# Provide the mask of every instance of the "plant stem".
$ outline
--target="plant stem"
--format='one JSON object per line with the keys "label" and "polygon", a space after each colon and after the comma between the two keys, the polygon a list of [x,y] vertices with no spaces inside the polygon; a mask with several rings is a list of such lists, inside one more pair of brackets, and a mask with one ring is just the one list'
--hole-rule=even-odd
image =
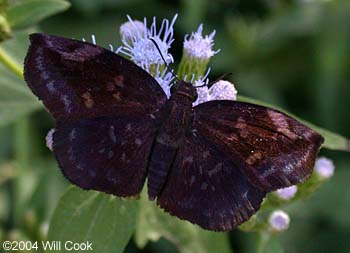
{"label": "plant stem", "polygon": [[0,47],[0,62],[2,62],[8,69],[22,79],[23,79],[23,71],[21,66],[7,53],[4,49]]}
{"label": "plant stem", "polygon": [[256,252],[259,253],[266,253],[266,246],[269,240],[270,240],[271,234],[270,234],[265,231],[262,231],[258,233],[257,246],[257,248]]}

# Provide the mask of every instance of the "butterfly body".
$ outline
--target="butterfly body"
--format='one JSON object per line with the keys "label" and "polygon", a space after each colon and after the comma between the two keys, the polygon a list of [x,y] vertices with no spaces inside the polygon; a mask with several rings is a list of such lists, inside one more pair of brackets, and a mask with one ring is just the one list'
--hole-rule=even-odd
{"label": "butterfly body", "polygon": [[173,162],[176,156],[178,150],[183,144],[186,132],[191,131],[192,104],[196,94],[196,91],[192,84],[187,82],[182,81],[178,83],[178,88],[173,93],[171,97],[164,106],[161,119],[161,124],[157,132],[151,153],[150,162],[148,168],[148,192],[150,200],[154,200],[161,190],[165,183]]}
{"label": "butterfly body", "polygon": [[30,38],[31,43],[24,63],[24,75],[30,89],[40,99],[57,122],[53,136],[53,152],[63,174],[71,183],[88,190],[95,190],[122,197],[139,195],[148,176],[148,198],[155,200],[159,206],[171,214],[213,231],[229,231],[250,218],[259,208],[266,193],[304,181],[311,175],[317,153],[323,141],[322,136],[291,117],[273,109],[252,104],[225,100],[211,101],[191,107],[196,97],[196,89],[189,83],[181,81],[176,84],[169,100],[155,79],[148,73],[130,61],[101,47],[80,41],[42,34],[33,34]]}

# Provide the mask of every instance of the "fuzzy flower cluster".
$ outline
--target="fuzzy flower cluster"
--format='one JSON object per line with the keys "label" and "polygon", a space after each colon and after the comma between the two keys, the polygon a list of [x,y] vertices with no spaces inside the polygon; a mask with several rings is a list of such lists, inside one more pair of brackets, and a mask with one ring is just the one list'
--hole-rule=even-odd
{"label": "fuzzy flower cluster", "polygon": [[157,44],[167,64],[172,63],[173,59],[172,55],[168,52],[174,39],[173,38],[174,31],[173,26],[176,20],[177,16],[176,14],[171,21],[164,19],[159,30],[157,30],[156,23],[156,18],[154,17],[149,29],[147,26],[147,20],[145,17],[143,22],[132,20],[130,16],[127,16],[129,21],[123,24],[120,28],[120,34],[121,32],[123,46],[118,49],[118,52],[123,54],[130,58],[135,63],[146,70],[152,65],[160,65],[164,64],[160,54],[151,39],[153,39]]}
{"label": "fuzzy flower cluster", "polygon": [[213,56],[221,50],[213,51],[212,48],[214,44],[214,37],[216,32],[215,30],[210,34],[203,37],[202,33],[203,31],[203,24],[200,24],[196,32],[193,32],[190,36],[188,35],[185,36],[183,46],[184,44],[184,50],[187,55],[191,58],[206,60],[211,58]]}
{"label": "fuzzy flower cluster", "polygon": [[[212,100],[236,100],[237,96],[237,91],[234,86],[233,84],[228,81],[224,80],[220,80],[212,85],[209,89],[208,86],[204,86],[199,88],[197,88],[198,98],[194,103],[194,105],[195,105],[206,102]],[[196,83],[201,83],[201,81],[200,81]]]}
{"label": "fuzzy flower cluster", "polygon": [[[174,80],[174,75],[171,70],[167,66],[173,62],[173,56],[168,52],[174,39],[174,24],[177,18],[176,14],[171,21],[164,18],[159,29],[157,29],[157,24],[155,16],[148,28],[146,18],[142,21],[134,20],[128,15],[128,22],[121,25],[120,30],[123,45],[115,51],[124,55],[148,72],[153,76],[162,87],[168,98],[171,96],[170,92],[170,88]],[[207,35],[203,36],[203,23],[198,27],[197,31],[185,36],[183,44],[184,46],[184,56],[180,64],[178,76],[185,80],[189,77],[194,86],[204,86],[197,89],[199,95],[198,100],[193,104],[196,105],[210,100],[225,99],[235,100],[237,92],[233,85],[227,81],[220,81],[216,83],[209,88],[202,85],[209,84],[208,75],[211,69],[207,69],[207,64],[210,58],[220,51],[219,50],[213,51],[215,31]],[[155,41],[159,48],[158,50],[151,40]],[[161,57],[164,57],[165,63]]]}

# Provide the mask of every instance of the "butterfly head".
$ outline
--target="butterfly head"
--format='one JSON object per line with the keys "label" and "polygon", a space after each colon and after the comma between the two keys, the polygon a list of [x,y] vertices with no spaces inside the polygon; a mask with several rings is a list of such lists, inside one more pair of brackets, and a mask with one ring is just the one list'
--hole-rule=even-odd
{"label": "butterfly head", "polygon": [[186,82],[182,80],[176,83],[172,86],[170,91],[172,96],[178,96],[176,95],[184,96],[190,98],[192,102],[196,101],[198,97],[198,95],[196,89],[190,82]]}

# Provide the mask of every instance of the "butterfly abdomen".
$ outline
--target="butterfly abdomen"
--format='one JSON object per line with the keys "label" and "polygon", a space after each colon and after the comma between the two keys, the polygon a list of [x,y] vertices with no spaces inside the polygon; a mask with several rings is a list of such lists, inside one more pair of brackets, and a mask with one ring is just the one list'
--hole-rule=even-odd
{"label": "butterfly abdomen", "polygon": [[187,131],[190,125],[192,114],[192,103],[191,96],[184,93],[180,95],[175,93],[170,99],[164,107],[162,117],[162,122],[158,131],[153,147],[149,164],[148,175],[148,193],[150,200],[154,200],[161,192],[165,184],[178,150],[183,143]]}
{"label": "butterfly abdomen", "polygon": [[156,142],[152,151],[148,174],[148,193],[150,200],[154,200],[158,194],[159,194],[165,183],[173,161],[176,155],[177,151],[177,147],[173,147]]}

